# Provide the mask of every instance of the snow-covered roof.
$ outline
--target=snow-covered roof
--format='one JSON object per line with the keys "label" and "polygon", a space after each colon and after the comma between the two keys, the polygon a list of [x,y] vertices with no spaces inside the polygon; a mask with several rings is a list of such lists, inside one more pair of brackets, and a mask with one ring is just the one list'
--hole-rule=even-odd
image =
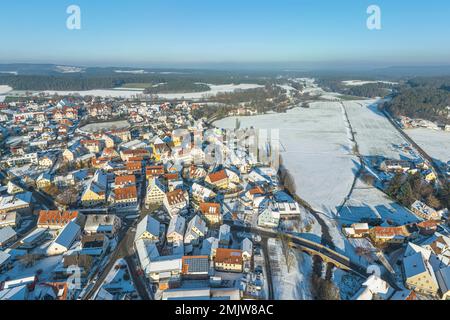
{"label": "snow-covered roof", "polygon": [[81,227],[73,221],[71,221],[71,222],[67,224],[55,240],[54,242],[66,248],[70,248],[71,244],[72,245],[76,238],[79,234]]}
{"label": "snow-covered roof", "polygon": [[450,267],[449,267],[442,269],[437,272],[436,275],[437,280],[439,285],[440,291],[441,289],[442,294],[448,293],[450,290]]}
{"label": "snow-covered roof", "polygon": [[26,285],[22,285],[24,286],[20,286],[9,289],[5,289],[1,291],[0,292],[0,300],[21,300],[21,301],[25,300],[28,290]]}
{"label": "snow-covered roof", "polygon": [[150,233],[153,236],[159,238],[160,230],[160,222],[149,215],[148,215],[142,219],[137,225],[135,238],[137,239],[139,238],[146,232]]}
{"label": "snow-covered roof", "polygon": [[6,242],[15,236],[16,236],[16,233],[12,227],[9,226],[1,229],[0,230],[0,243]]}
{"label": "snow-covered roof", "polygon": [[9,260],[11,256],[7,253],[1,250],[0,251],[0,266],[2,265]]}
{"label": "snow-covered roof", "polygon": [[184,235],[186,221],[184,217],[178,215],[174,215],[171,220],[168,228],[167,233],[169,235],[175,232],[179,234]]}

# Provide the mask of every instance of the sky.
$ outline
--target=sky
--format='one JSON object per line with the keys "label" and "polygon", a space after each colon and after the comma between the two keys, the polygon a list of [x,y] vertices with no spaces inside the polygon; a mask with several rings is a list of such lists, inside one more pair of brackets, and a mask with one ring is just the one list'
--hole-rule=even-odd
{"label": "sky", "polygon": [[[205,64],[274,63],[290,65],[345,65],[349,64],[394,65],[429,65],[450,64],[450,1],[444,0],[425,1],[421,0],[198,0],[57,0],[2,0],[0,26],[0,63],[13,63],[17,62],[112,66],[200,65]],[[66,12],[68,5],[79,5],[81,12],[81,30],[69,30],[65,24],[69,16]],[[374,4],[381,8],[381,30],[368,30],[366,23],[368,18],[367,7]]]}

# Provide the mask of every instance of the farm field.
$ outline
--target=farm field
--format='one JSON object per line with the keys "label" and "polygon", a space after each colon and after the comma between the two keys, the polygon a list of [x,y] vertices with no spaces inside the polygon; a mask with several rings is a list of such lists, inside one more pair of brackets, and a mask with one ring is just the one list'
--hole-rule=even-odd
{"label": "farm field", "polygon": [[426,152],[433,158],[443,163],[450,161],[450,132],[446,131],[441,131],[423,128],[414,129],[406,130],[406,133]]}

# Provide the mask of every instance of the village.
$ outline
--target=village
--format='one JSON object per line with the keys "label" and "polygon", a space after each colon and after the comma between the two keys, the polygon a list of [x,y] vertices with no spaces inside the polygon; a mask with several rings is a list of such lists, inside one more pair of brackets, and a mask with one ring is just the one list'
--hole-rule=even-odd
{"label": "village", "polygon": [[[211,299],[215,300],[270,299],[273,289],[266,235],[277,236],[282,233],[303,242],[303,235],[295,231],[286,231],[282,226],[300,221],[307,210],[291,191],[279,169],[279,157],[274,146],[250,130],[237,130],[231,133],[215,127],[205,118],[195,119],[192,114],[203,107],[197,103],[154,103],[115,98],[72,98],[0,103],[0,122],[2,130],[0,206],[0,300],[60,300]],[[365,219],[343,226],[342,233],[349,239],[366,239],[382,255],[374,260],[369,252],[360,254],[384,270],[383,275],[368,272],[352,299],[373,300],[450,299],[450,243],[448,210],[436,209],[425,203],[429,198],[414,201],[406,210],[415,218],[401,225],[388,219]],[[369,170],[375,177],[374,186],[387,193],[392,180],[400,176],[419,175],[422,182],[435,188],[441,177],[427,161],[376,159]],[[229,114],[254,114],[254,110],[237,109]],[[320,242],[305,251],[321,254]],[[332,254],[336,265],[346,265]]]}

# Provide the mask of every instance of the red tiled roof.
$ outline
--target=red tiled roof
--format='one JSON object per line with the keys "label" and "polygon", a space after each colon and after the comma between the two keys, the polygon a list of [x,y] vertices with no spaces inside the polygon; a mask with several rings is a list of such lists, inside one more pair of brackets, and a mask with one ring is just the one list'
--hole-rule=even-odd
{"label": "red tiled roof", "polygon": [[226,174],[225,170],[222,170],[217,172],[209,174],[208,176],[212,184],[213,183],[214,183],[228,178]]}
{"label": "red tiled roof", "polygon": [[56,210],[42,210],[39,212],[38,225],[60,225],[62,226],[67,224],[72,220],[78,217],[78,212],[76,211],[66,211],[64,212]]}
{"label": "red tiled roof", "polygon": [[215,262],[218,263],[235,264],[242,265],[243,261],[242,255],[242,251],[240,250],[222,248],[218,248],[216,251]]}
{"label": "red tiled roof", "polygon": [[220,215],[220,204],[216,203],[200,203],[200,204],[199,208],[203,215]]}
{"label": "red tiled roof", "polygon": [[134,199],[137,198],[137,191],[136,186],[132,186],[128,187],[125,187],[117,189],[114,190],[115,199],[118,200]]}
{"label": "red tiled roof", "polygon": [[174,190],[174,191],[166,193],[166,196],[169,204],[172,205],[186,201],[183,190],[179,189]]}
{"label": "red tiled roof", "polygon": [[115,185],[118,186],[126,184],[134,184],[136,183],[136,179],[135,175],[127,175],[123,176],[117,176],[115,179]]}

